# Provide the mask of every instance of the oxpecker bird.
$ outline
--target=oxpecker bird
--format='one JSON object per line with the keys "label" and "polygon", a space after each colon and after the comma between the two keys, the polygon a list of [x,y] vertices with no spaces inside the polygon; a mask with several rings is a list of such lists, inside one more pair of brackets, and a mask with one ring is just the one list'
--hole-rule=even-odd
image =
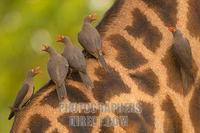
{"label": "oxpecker bird", "polygon": [[65,45],[64,50],[62,54],[67,60],[69,64],[70,68],[71,68],[79,72],[81,78],[83,82],[86,86],[86,87],[91,89],[94,88],[93,82],[92,82],[87,73],[87,66],[85,58],[81,50],[81,49],[78,48],[73,45],[69,37],[61,35],[59,35],[57,39],[57,42],[60,42],[64,44]]}
{"label": "oxpecker bird", "polygon": [[61,55],[54,50],[51,46],[44,44],[42,50],[43,51],[45,51],[49,53],[49,60],[47,65],[47,69],[50,77],[53,82],[54,82],[56,86],[56,90],[57,92],[58,98],[61,104],[64,100],[67,100],[67,93],[65,85],[65,79],[67,75],[68,71],[68,69],[69,65],[67,60]]}
{"label": "oxpecker bird", "polygon": [[193,83],[195,79],[194,75],[195,76],[193,71],[193,67],[192,54],[190,45],[188,39],[184,37],[180,30],[179,30],[174,27],[168,27],[169,31],[172,32],[173,36],[173,41],[172,50],[175,57],[180,67],[181,77],[182,78],[183,90],[184,96],[188,91],[189,85],[192,80]]}
{"label": "oxpecker bird", "polygon": [[36,68],[29,70],[27,74],[26,78],[21,88],[18,93],[13,105],[11,108],[11,110],[10,114],[8,118],[10,120],[20,109],[26,105],[26,104],[30,99],[33,95],[34,94],[34,90],[33,77],[34,77],[39,73],[40,67],[36,67]]}
{"label": "oxpecker bird", "polygon": [[91,23],[95,20],[96,20],[96,15],[94,14],[90,14],[92,15],[87,16],[84,18],[84,22],[81,30],[78,34],[78,40],[79,42],[88,53],[92,55],[96,58],[98,59],[99,63],[105,70],[105,71],[109,72],[109,70],[108,66],[105,61],[102,51],[102,43],[100,35],[98,31],[93,27]]}

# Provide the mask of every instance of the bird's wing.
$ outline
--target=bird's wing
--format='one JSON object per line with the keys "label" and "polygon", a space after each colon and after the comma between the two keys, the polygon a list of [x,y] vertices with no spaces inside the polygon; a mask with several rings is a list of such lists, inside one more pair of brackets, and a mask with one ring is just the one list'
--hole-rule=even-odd
{"label": "bird's wing", "polygon": [[24,84],[18,93],[14,103],[13,106],[14,108],[18,108],[24,99],[28,91],[29,87],[29,85],[28,84]]}
{"label": "bird's wing", "polygon": [[[81,45],[82,45],[85,50],[94,56],[97,57],[96,53],[95,52],[102,47],[99,47],[102,45],[100,45],[101,43],[101,39],[99,39],[99,33],[98,35],[93,27],[85,26],[87,27],[83,28],[81,32],[79,32],[78,36],[78,40]],[[100,41],[96,41],[99,40],[100,40]]]}
{"label": "bird's wing", "polygon": [[187,49],[186,49],[189,54],[190,57],[192,57],[192,54],[190,44],[188,39],[186,38],[185,37],[186,43],[186,45]]}
{"label": "bird's wing", "polygon": [[68,71],[68,64],[65,58],[61,56],[57,56],[57,58],[51,58],[48,63],[48,70],[50,78],[57,84],[61,84],[64,81]]}
{"label": "bird's wing", "polygon": [[57,74],[55,68],[56,70],[55,64],[56,63],[54,63],[52,58],[50,58],[47,65],[47,69],[50,77],[54,82],[57,80],[57,75],[56,77]]}
{"label": "bird's wing", "polygon": [[60,56],[59,61],[60,70],[59,68],[61,75],[61,80],[63,80],[64,81],[67,75],[69,67],[69,65],[66,59],[62,56]]}
{"label": "bird's wing", "polygon": [[84,44],[86,44],[86,42],[84,38],[84,37],[83,33],[84,34],[81,29],[80,33],[79,31],[77,37],[80,44],[84,47]]}
{"label": "bird's wing", "polygon": [[88,32],[87,34],[87,30],[86,32],[84,29],[78,33],[78,40],[81,45],[82,45],[84,49],[90,53],[93,51],[95,51],[96,47],[95,49],[95,45],[92,45],[95,43],[93,43],[91,38],[90,37]]}
{"label": "bird's wing", "polygon": [[191,48],[189,44],[188,40],[183,39],[185,40],[182,41],[174,44],[174,49],[175,55],[177,59],[177,60],[184,69],[186,70],[188,69],[189,71],[192,67],[192,59]]}
{"label": "bird's wing", "polygon": [[102,49],[102,44],[101,37],[99,33],[96,28],[91,25],[86,25],[87,27],[89,37],[92,38],[92,41],[95,45],[98,50]]}
{"label": "bird's wing", "polygon": [[183,93],[184,95],[187,94],[188,89],[189,85],[189,80],[187,75],[188,74],[184,72],[186,71],[181,68],[180,71],[181,72],[181,76],[183,84]]}
{"label": "bird's wing", "polygon": [[75,53],[77,54],[73,54],[70,60],[71,60],[70,63],[71,66],[77,70],[82,72],[86,72],[86,67],[87,67],[85,58],[81,50],[77,48],[75,50],[74,48],[74,53]]}
{"label": "bird's wing", "polygon": [[96,28],[91,25],[87,25],[88,29],[87,27],[90,36],[94,39],[93,41],[95,44],[98,50],[102,48],[102,44],[101,37],[99,33]]}
{"label": "bird's wing", "polygon": [[59,70],[58,72],[59,69],[57,65],[58,63],[53,60],[55,59],[50,58],[49,62],[48,63],[48,67],[47,67],[49,75],[53,82],[54,81],[56,84],[58,82],[59,78]]}

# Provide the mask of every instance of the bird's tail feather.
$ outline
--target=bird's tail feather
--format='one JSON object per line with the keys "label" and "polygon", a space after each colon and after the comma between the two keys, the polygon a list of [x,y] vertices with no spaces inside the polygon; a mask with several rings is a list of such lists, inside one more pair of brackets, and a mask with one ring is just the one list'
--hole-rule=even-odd
{"label": "bird's tail feather", "polygon": [[14,110],[13,112],[12,110],[9,115],[8,120],[12,119],[12,118],[15,114]]}
{"label": "bird's tail feather", "polygon": [[9,107],[11,111],[9,115],[8,120],[9,120],[14,116],[17,111],[18,113],[18,109],[10,106]]}
{"label": "bird's tail feather", "polygon": [[102,53],[99,53],[98,56],[98,60],[100,65],[103,67],[105,71],[110,73],[109,67],[108,66],[104,58]]}
{"label": "bird's tail feather", "polygon": [[66,88],[64,83],[61,85],[56,87],[56,89],[59,101],[61,101],[61,102],[65,99],[67,98],[67,93]]}
{"label": "bird's tail feather", "polygon": [[88,73],[79,72],[81,78],[83,82],[86,86],[88,88],[92,88],[93,89],[94,88],[94,84],[93,83],[87,74]]}

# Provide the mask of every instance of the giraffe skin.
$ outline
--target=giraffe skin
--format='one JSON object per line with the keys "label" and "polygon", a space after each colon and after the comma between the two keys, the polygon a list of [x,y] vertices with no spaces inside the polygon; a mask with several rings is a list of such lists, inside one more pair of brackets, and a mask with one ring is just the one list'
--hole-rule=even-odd
{"label": "giraffe skin", "polygon": [[[140,114],[132,113],[122,113],[116,112],[108,113],[82,114],[85,115],[91,115],[104,118],[109,118],[114,116],[127,115],[129,121],[128,126],[116,126],[106,127],[98,125],[91,127],[69,127],[68,118],[71,114],[61,113],[58,109],[58,101],[56,97],[55,85],[50,81],[37,92],[28,105],[24,108],[16,115],[11,131],[15,133],[44,133],[62,133],[66,132],[75,133],[98,133],[147,133],[200,133],[200,83],[198,69],[200,65],[199,50],[200,52],[200,17],[199,13],[200,7],[200,1],[196,0],[116,0],[112,7],[108,10],[104,17],[97,27],[102,37],[104,54],[106,61],[113,72],[112,76],[108,75],[102,70],[94,59],[87,59],[89,75],[94,82],[95,87],[92,91],[88,91],[80,81],[76,73],[72,74],[73,80],[66,81],[67,90],[70,102],[96,103],[100,102],[117,103],[136,102],[140,104],[142,111]],[[175,26],[181,30],[190,42],[193,55],[193,61],[195,66],[196,78],[195,82],[190,88],[186,96],[183,95],[182,88],[182,84],[179,71],[178,66],[171,52],[172,36],[167,29],[167,25]]]}

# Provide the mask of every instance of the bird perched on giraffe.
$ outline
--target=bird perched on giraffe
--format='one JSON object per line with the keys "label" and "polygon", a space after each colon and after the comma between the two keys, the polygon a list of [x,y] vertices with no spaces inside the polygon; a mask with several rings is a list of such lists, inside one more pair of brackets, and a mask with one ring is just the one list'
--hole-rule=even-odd
{"label": "bird perched on giraffe", "polygon": [[193,83],[195,79],[195,75],[193,69],[192,51],[191,50],[190,44],[187,38],[185,38],[180,30],[174,27],[168,27],[168,29],[173,35],[173,41],[172,50],[178,64],[180,68],[181,78],[182,78],[183,90],[184,96],[187,93],[190,83]]}
{"label": "bird perched on giraffe", "polygon": [[11,106],[11,111],[9,116],[8,119],[10,120],[20,109],[26,105],[26,104],[31,98],[34,94],[34,89],[33,78],[39,73],[40,67],[36,67],[36,68],[29,70],[27,74],[26,78],[21,88],[17,94],[16,98],[12,107]]}
{"label": "bird perched on giraffe", "polygon": [[109,72],[109,69],[107,64],[104,58],[102,50],[102,41],[99,33],[96,28],[93,27],[91,23],[96,20],[96,14],[92,14],[85,17],[84,20],[81,31],[78,34],[78,40],[81,45],[82,45],[85,50],[86,51],[97,59],[98,59],[99,63],[104,69],[107,72]]}
{"label": "bird perched on giraffe", "polygon": [[67,60],[69,64],[70,67],[75,70],[78,71],[81,78],[83,82],[86,86],[86,87],[91,89],[95,87],[94,86],[93,83],[88,75],[87,70],[87,66],[86,61],[84,55],[81,50],[81,49],[78,48],[73,45],[69,37],[61,35],[59,35],[57,39],[57,42],[60,42],[64,44],[65,45],[64,50],[62,54]]}
{"label": "bird perched on giraffe", "polygon": [[68,61],[61,55],[55,51],[52,47],[47,44],[44,44],[42,50],[49,53],[49,60],[47,66],[48,73],[51,79],[55,84],[56,85],[56,89],[59,101],[61,103],[65,100],[67,100],[67,93],[65,85],[65,79],[67,75],[69,66]]}

